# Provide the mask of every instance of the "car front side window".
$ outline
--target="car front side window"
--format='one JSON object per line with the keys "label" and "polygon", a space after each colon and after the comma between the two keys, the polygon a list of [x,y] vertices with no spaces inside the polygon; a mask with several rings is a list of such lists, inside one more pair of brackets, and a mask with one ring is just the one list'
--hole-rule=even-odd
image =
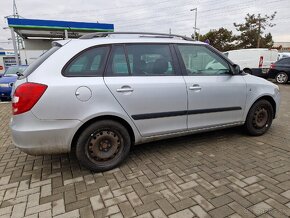
{"label": "car front side window", "polygon": [[230,71],[230,69],[228,63],[216,54],[204,46],[196,45],[178,45],[178,49],[182,57],[182,59],[186,68],[187,75],[192,75],[190,76],[199,75],[207,76],[216,75],[228,75]]}

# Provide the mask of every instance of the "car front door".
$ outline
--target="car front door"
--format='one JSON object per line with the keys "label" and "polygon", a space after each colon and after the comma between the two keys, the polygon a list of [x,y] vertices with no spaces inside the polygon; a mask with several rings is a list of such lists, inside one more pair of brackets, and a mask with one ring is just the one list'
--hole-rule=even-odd
{"label": "car front door", "polygon": [[107,86],[111,92],[127,113],[131,118],[139,130],[142,136],[150,136],[170,133],[187,130],[187,116],[186,112],[187,108],[187,93],[184,79],[180,72],[173,49],[169,44],[129,44],[127,45],[114,45],[112,51],[104,79]]}
{"label": "car front door", "polygon": [[246,98],[246,84],[242,75],[232,75],[231,72],[229,63],[219,54],[212,49],[205,45],[182,44],[176,46],[177,53],[183,67],[185,81],[186,81],[188,96],[188,129],[210,128],[222,125],[233,125],[242,121]]}

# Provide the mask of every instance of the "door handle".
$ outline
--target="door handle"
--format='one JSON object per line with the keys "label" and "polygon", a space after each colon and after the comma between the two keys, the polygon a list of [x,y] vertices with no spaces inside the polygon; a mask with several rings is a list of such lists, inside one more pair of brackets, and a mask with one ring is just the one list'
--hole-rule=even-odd
{"label": "door handle", "polygon": [[130,87],[128,87],[124,88],[126,87],[122,88],[124,87],[118,89],[115,91],[123,93],[126,92],[132,92],[135,90],[133,89]]}
{"label": "door handle", "polygon": [[194,90],[198,91],[202,89],[199,85],[195,84],[194,85],[189,87],[189,90]]}

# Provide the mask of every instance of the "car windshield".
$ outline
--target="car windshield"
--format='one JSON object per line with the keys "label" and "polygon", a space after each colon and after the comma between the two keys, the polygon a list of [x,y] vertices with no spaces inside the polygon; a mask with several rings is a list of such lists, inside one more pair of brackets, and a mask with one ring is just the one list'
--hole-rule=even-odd
{"label": "car windshield", "polygon": [[26,66],[18,66],[14,67],[9,67],[6,71],[4,75],[7,76],[15,76],[17,72],[22,73],[23,73],[23,71],[28,67]]}

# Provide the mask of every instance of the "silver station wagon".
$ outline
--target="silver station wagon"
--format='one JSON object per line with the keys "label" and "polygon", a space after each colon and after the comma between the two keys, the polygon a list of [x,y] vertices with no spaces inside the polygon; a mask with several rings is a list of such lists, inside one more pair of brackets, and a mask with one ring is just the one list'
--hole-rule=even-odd
{"label": "silver station wagon", "polygon": [[74,152],[81,163],[93,171],[104,171],[114,168],[128,156],[131,146],[149,141],[230,127],[243,125],[250,135],[263,135],[269,128],[278,112],[280,101],[279,87],[270,82],[243,72],[225,56],[207,44],[193,41],[183,36],[153,33],[116,33],[99,33],[89,34],[77,39],[58,41],[53,43],[53,47],[27,68],[14,85],[12,106],[13,114],[10,125],[14,144],[24,152],[35,155]]}

